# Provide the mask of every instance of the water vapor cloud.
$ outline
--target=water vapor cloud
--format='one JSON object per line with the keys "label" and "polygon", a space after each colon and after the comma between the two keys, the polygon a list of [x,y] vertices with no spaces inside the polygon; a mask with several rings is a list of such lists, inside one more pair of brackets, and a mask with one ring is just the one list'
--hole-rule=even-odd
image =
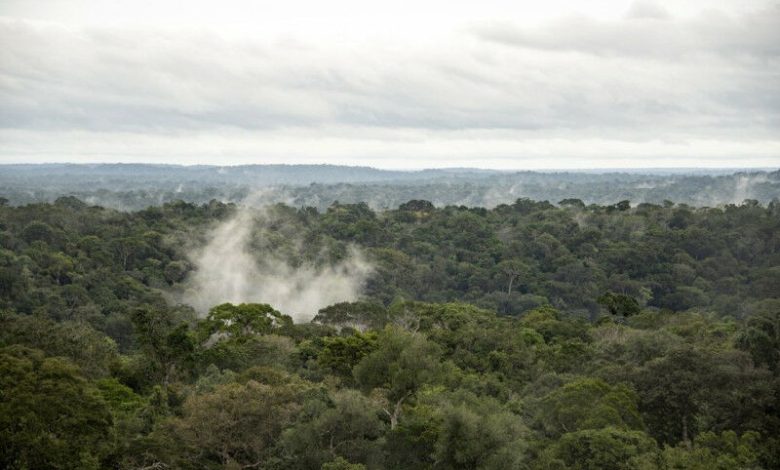
{"label": "water vapor cloud", "polygon": [[297,322],[308,322],[320,308],[339,302],[358,300],[365,281],[372,271],[372,267],[357,248],[350,248],[347,258],[333,265],[317,266],[309,264],[294,266],[273,253],[257,253],[252,251],[250,242],[258,221],[258,210],[244,205],[235,216],[216,227],[210,234],[207,244],[192,254],[192,261],[196,268],[188,282],[188,288],[183,295],[183,300],[204,314],[212,306],[226,302],[237,303],[248,302],[267,303],[283,313],[290,315]]}

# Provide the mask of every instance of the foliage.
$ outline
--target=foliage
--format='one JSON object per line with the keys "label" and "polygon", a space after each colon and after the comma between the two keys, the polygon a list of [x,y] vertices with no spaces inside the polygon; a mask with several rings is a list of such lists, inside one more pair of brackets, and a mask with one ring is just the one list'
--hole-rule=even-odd
{"label": "foliage", "polygon": [[221,304],[199,313],[186,305],[192,265],[187,255],[204,242],[204,231],[235,213],[233,204],[173,202],[135,212],[120,212],[86,204],[73,197],[22,206],[0,203],[0,468],[367,469],[579,469],[776,468],[780,465],[780,351],[779,322],[780,205],[751,202],[702,209],[674,203],[632,205],[619,193],[603,207],[570,195],[558,205],[523,198],[491,208],[437,205],[416,198],[395,210],[375,212],[368,203],[337,203],[324,210],[274,205],[257,214],[251,256],[284,261],[295,267],[327,267],[344,260],[355,244],[374,268],[359,300],[321,307],[311,323],[297,323],[271,305],[261,303]]}
{"label": "foliage", "polygon": [[97,389],[79,373],[78,368],[68,361],[56,358],[46,358],[42,351],[17,346],[0,349],[0,463],[5,468],[67,468],[72,469],[99,468],[100,458],[109,451],[106,438],[112,430],[112,417]]}

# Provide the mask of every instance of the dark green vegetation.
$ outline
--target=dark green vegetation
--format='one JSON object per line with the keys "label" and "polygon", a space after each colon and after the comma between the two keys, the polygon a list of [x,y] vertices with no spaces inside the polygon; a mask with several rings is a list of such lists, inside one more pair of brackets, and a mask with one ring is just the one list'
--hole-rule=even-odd
{"label": "dark green vegetation", "polygon": [[573,198],[556,205],[524,199],[491,210],[451,206],[439,209],[424,201],[410,201],[398,209],[375,214],[366,204],[335,204],[325,211],[277,205],[258,216],[253,253],[260,257],[272,252],[294,265],[340,261],[356,243],[375,267],[361,302],[337,304],[321,310],[312,323],[294,324],[286,314],[264,304],[218,305],[200,319],[190,307],[171,303],[172,292],[181,291],[192,268],[186,251],[202,242],[207,229],[235,214],[236,207],[215,202],[199,206],[180,201],[130,214],[89,206],[74,198],[60,198],[54,203],[0,209],[0,468],[93,468],[434,469],[769,469],[780,467],[780,204],[752,201],[713,209],[667,204],[588,206]]}

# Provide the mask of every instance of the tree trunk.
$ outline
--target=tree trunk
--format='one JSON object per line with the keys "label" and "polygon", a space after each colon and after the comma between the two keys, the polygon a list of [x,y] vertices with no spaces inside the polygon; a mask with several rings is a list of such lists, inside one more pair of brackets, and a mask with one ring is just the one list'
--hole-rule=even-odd
{"label": "tree trunk", "polygon": [[390,420],[391,430],[393,430],[396,428],[401,412],[401,408],[403,403],[413,392],[409,392],[403,396],[397,401],[395,405],[392,413],[385,409],[384,408],[385,413],[389,416]]}
{"label": "tree trunk", "polygon": [[682,435],[683,441],[690,452],[691,449],[692,451],[692,446],[688,436],[688,431],[687,418],[684,414],[682,420]]}

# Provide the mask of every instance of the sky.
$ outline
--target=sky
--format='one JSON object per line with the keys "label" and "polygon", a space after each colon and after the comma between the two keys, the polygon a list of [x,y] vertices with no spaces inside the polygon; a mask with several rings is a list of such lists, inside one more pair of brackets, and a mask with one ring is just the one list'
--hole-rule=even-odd
{"label": "sky", "polygon": [[0,0],[0,163],[77,162],[140,162],[195,164],[330,163],[398,169],[465,167],[508,169],[572,169],[704,167],[723,168],[780,167],[780,1],[744,0],[626,1],[410,0],[289,0],[272,2],[240,0]]}

